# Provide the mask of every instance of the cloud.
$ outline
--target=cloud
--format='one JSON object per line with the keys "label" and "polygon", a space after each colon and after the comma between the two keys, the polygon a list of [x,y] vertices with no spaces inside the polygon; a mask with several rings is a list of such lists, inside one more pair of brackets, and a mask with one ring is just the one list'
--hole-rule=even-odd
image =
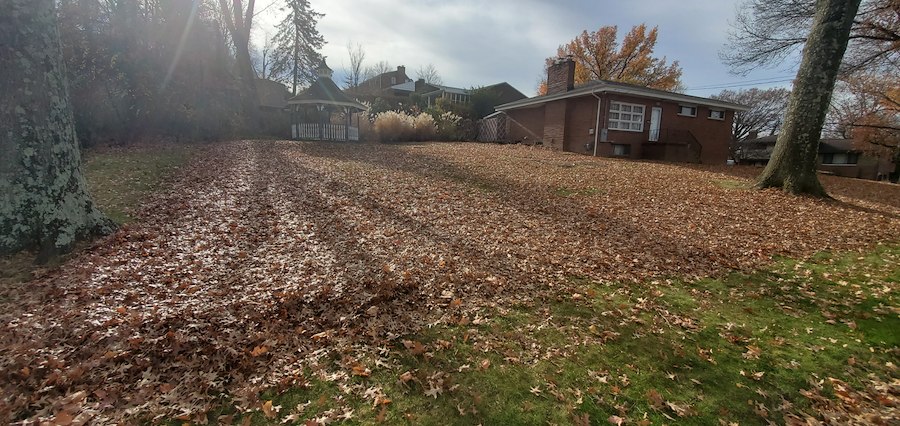
{"label": "cloud", "polygon": [[[685,72],[683,79],[689,87],[737,81],[718,60],[718,53],[727,37],[728,20],[733,18],[738,0],[719,1],[699,0],[645,0],[630,2],[602,2],[586,0],[541,1],[537,0],[500,0],[488,1],[466,0],[415,0],[399,2],[391,0],[312,0],[312,8],[325,14],[318,26],[328,43],[322,51],[339,76],[349,63],[346,46],[350,42],[361,44],[366,52],[366,65],[384,60],[394,66],[405,65],[412,78],[417,68],[433,63],[448,86],[469,87],[508,81],[525,93],[533,93],[543,71],[543,59],[554,54],[558,46],[573,38],[583,30],[595,30],[604,25],[619,25],[620,36],[639,23],[659,27],[660,34],[656,53],[671,60],[678,60]],[[272,26],[279,19],[271,12],[260,21],[262,26]]]}

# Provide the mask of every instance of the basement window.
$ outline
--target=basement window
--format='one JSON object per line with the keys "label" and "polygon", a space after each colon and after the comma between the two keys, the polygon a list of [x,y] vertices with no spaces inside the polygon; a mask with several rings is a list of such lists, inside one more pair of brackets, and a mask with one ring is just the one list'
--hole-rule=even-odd
{"label": "basement window", "polygon": [[630,145],[626,144],[612,144],[613,152],[612,154],[615,156],[629,156],[630,154]]}
{"label": "basement window", "polygon": [[609,121],[609,129],[624,131],[639,132],[643,131],[645,107],[642,105],[617,102],[611,102],[610,106]]}
{"label": "basement window", "polygon": [[684,105],[679,105],[678,115],[693,117],[696,117],[697,113],[697,108],[696,106]]}

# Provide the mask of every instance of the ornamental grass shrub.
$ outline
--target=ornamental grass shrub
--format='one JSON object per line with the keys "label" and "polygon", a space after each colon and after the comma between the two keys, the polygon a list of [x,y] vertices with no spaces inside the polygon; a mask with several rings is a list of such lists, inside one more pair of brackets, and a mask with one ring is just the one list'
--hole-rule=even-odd
{"label": "ornamental grass shrub", "polygon": [[430,115],[423,113],[416,115],[411,115],[404,112],[392,111],[386,111],[377,114],[374,119],[373,126],[378,141],[383,142],[416,141],[423,141],[433,139],[436,133],[435,121]]}

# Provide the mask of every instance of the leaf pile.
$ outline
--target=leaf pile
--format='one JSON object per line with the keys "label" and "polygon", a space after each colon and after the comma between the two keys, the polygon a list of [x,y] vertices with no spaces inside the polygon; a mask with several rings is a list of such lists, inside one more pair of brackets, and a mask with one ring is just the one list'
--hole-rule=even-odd
{"label": "leaf pile", "polygon": [[[589,158],[520,147],[465,144],[433,144],[421,146],[320,144],[243,140],[205,149],[180,176],[170,190],[146,202],[141,218],[38,281],[0,289],[0,346],[1,418],[10,421],[30,418],[72,423],[175,418],[203,420],[206,412],[227,399],[243,410],[276,410],[258,399],[259,392],[270,387],[303,386],[310,368],[337,381],[371,374],[358,360],[367,357],[378,359],[403,346],[399,338],[430,324],[476,321],[483,308],[535,302],[567,292],[572,275],[602,282],[633,282],[668,276],[701,277],[758,266],[776,255],[807,256],[819,250],[863,248],[879,241],[894,241],[900,228],[896,209],[796,198],[774,191],[735,191],[711,183],[721,175],[680,166]],[[390,403],[382,393],[368,389],[376,406]],[[424,353],[427,349],[410,341],[409,353]],[[427,380],[437,396],[442,377]],[[353,414],[335,411],[329,420]]]}

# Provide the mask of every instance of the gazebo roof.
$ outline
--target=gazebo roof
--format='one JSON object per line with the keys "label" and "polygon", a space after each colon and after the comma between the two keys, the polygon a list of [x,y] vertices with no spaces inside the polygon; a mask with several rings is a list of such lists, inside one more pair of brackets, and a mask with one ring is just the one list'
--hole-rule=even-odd
{"label": "gazebo roof", "polygon": [[354,108],[359,110],[363,110],[367,109],[364,105],[347,96],[334,82],[331,77],[331,71],[323,61],[318,71],[319,77],[311,86],[287,101],[289,105],[330,105]]}

